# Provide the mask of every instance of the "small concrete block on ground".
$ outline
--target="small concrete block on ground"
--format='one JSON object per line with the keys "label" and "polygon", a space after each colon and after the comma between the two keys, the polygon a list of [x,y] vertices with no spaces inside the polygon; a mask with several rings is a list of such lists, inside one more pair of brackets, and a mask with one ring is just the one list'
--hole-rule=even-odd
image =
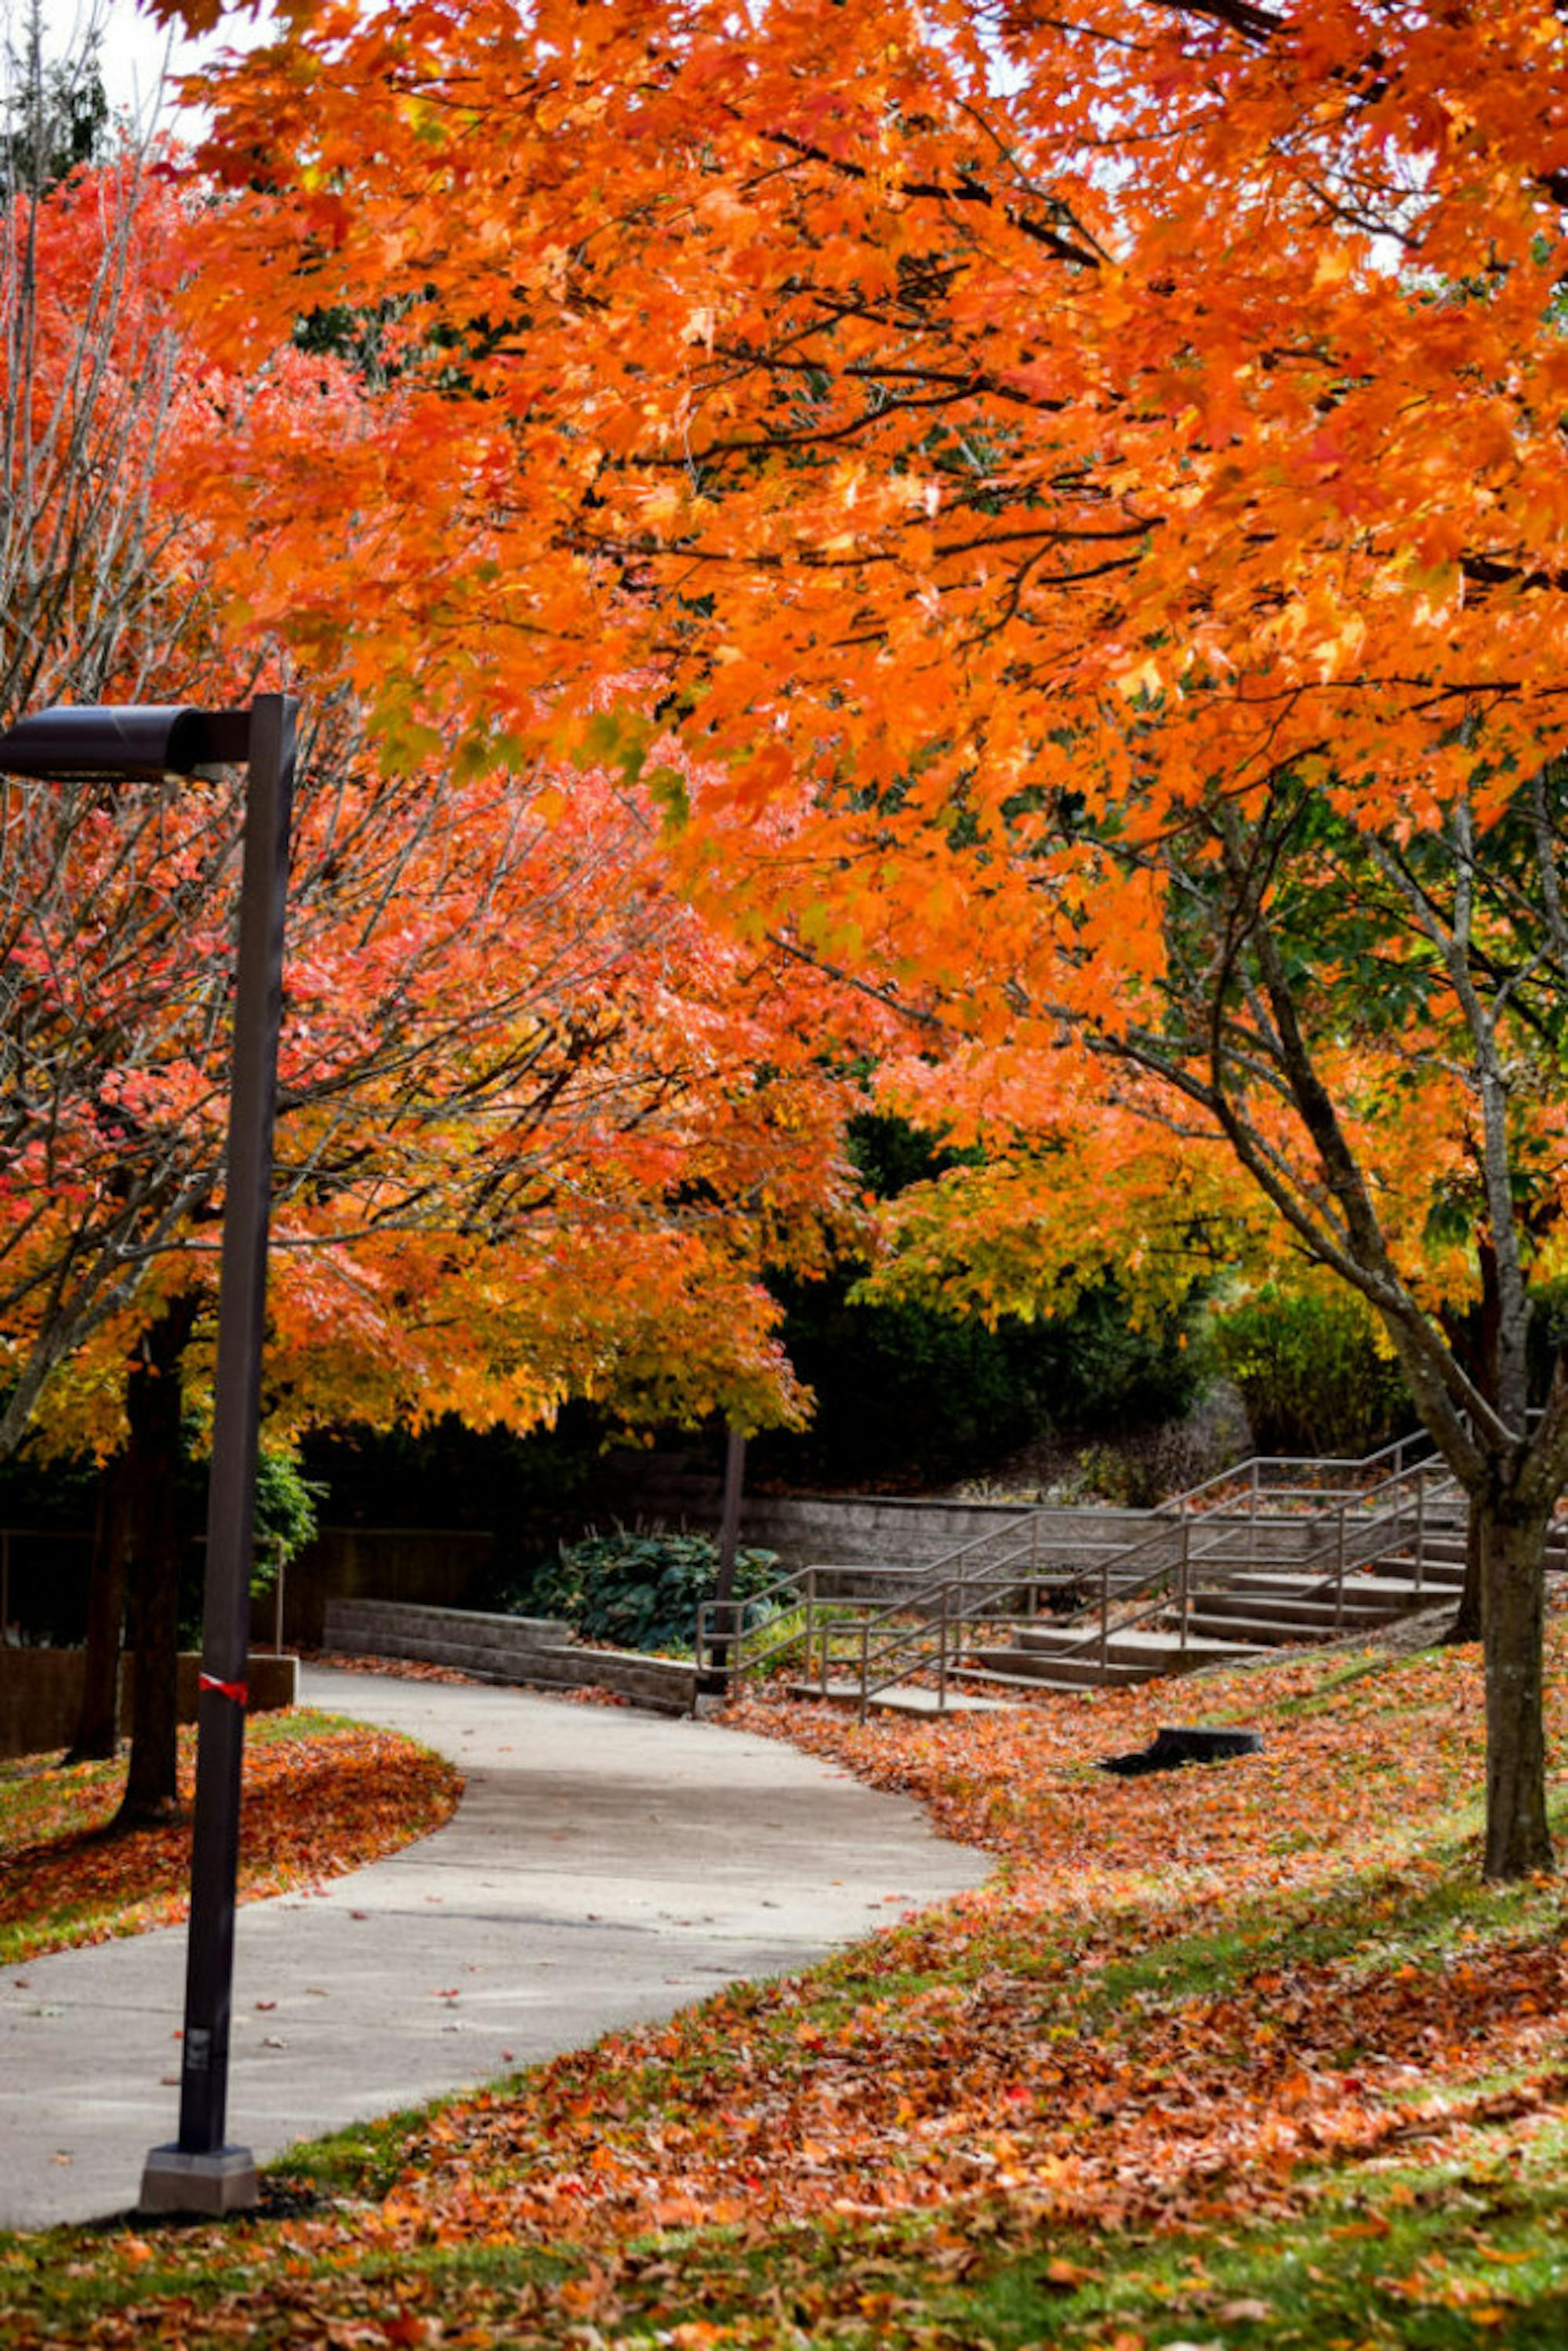
{"label": "small concrete block on ground", "polygon": [[137,2209],[143,2214],[195,2214],[217,2218],[255,2206],[258,2194],[256,2168],[250,2149],[226,2147],[212,2154],[186,2153],[176,2143],[155,2147],[148,2154]]}

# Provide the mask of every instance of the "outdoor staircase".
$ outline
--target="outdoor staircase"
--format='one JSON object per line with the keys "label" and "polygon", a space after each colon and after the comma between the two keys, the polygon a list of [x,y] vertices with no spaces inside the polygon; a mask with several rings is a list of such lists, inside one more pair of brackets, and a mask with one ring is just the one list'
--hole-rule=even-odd
{"label": "outdoor staircase", "polygon": [[[771,1617],[748,1625],[746,1603],[710,1603],[698,1614],[697,1657],[731,1679],[789,1664],[795,1693],[868,1708],[900,1702],[938,1712],[958,1698],[1122,1685],[1241,1663],[1287,1645],[1359,1637],[1457,1596],[1464,1582],[1468,1503],[1425,1437],[1414,1437],[1357,1461],[1259,1457],[1161,1506],[1153,1527],[1134,1542],[1103,1549],[1092,1564],[1052,1559],[1041,1535],[1044,1510],[1024,1511],[908,1578],[901,1593],[877,1605],[845,1598],[832,1568],[810,1567],[770,1587]],[[1568,1570],[1568,1525],[1552,1535],[1548,1566]]]}
{"label": "outdoor staircase", "polygon": [[[1366,1636],[1413,1614],[1457,1601],[1465,1578],[1466,1508],[1448,1479],[1430,1478],[1418,1540],[1400,1522],[1395,1529],[1396,1546],[1331,1577],[1307,1567],[1232,1564],[1211,1585],[1199,1573],[1183,1607],[1169,1594],[1142,1625],[1118,1628],[1113,1614],[1103,1640],[1085,1644],[1082,1627],[1014,1626],[1003,1642],[974,1647],[953,1669],[962,1687],[1070,1688],[1133,1682],[1239,1663],[1281,1646]],[[1552,1565],[1568,1566],[1563,1533],[1553,1538]]]}
{"label": "outdoor staircase", "polygon": [[1071,1633],[1019,1625],[1004,1643],[968,1646],[950,1670],[953,1680],[964,1687],[1077,1690],[1093,1687],[1129,1685],[1176,1672],[1191,1672],[1245,1661],[1256,1654],[1256,1644],[1221,1635],[1188,1642],[1184,1651],[1177,1637],[1156,1629],[1137,1628],[1121,1635],[1113,1631],[1104,1653],[1082,1654]]}

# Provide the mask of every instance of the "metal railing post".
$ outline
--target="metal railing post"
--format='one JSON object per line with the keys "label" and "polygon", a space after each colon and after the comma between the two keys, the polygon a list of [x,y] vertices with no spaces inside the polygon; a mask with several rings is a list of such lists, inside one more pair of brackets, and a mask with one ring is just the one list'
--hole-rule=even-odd
{"label": "metal railing post", "polygon": [[1416,1507],[1415,1592],[1419,1594],[1423,1589],[1425,1527],[1427,1486],[1425,1468],[1416,1471]]}
{"label": "metal railing post", "polygon": [[1190,1592],[1190,1524],[1184,1519],[1182,1526],[1178,1574],[1178,1653],[1185,1657],[1188,1643],[1188,1616]]}
{"label": "metal railing post", "polygon": [[809,1686],[811,1676],[811,1646],[817,1614],[817,1571],[814,1563],[808,1568],[804,1590],[805,1611],[806,1615],[802,1665],[802,1681]]}
{"label": "metal railing post", "polygon": [[870,1619],[862,1614],[860,1622],[860,1678],[861,1682],[859,1717],[862,1723],[866,1720],[869,1710],[869,1677],[870,1666],[869,1650]]}
{"label": "metal railing post", "polygon": [[1346,1566],[1346,1504],[1342,1501],[1337,1514],[1334,1629],[1336,1633],[1342,1628],[1343,1616]]}
{"label": "metal railing post", "polygon": [[937,1684],[938,1700],[937,1709],[939,1713],[946,1712],[948,1665],[948,1589],[943,1588],[939,1622],[938,1677]]}
{"label": "metal railing post", "polygon": [[274,1654],[280,1656],[283,1653],[283,1641],[287,1545],[284,1537],[275,1538],[277,1556],[275,1595]]}

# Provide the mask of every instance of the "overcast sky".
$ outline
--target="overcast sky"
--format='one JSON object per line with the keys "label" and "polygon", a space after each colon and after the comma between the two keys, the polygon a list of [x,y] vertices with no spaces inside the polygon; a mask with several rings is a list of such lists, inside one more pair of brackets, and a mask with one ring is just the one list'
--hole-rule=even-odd
{"label": "overcast sky", "polygon": [[[218,32],[194,43],[183,38],[174,41],[131,0],[99,0],[95,10],[89,0],[42,0],[47,49],[54,56],[67,51],[92,14],[105,28],[101,52],[107,92],[113,109],[134,111],[141,119],[159,99],[166,62],[174,74],[200,70],[203,61],[231,47],[248,47],[265,36],[265,11],[260,22],[239,11]],[[19,0],[0,0],[8,39],[14,45],[26,14]]]}

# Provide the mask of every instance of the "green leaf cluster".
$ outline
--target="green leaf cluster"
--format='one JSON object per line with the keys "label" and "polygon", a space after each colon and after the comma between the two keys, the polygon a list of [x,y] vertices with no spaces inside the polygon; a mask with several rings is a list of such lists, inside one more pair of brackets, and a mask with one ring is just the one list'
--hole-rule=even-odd
{"label": "green leaf cluster", "polygon": [[1374,1313],[1355,1294],[1335,1290],[1291,1290],[1271,1283],[1216,1318],[1210,1336],[1213,1360],[1241,1393],[1258,1449],[1265,1453],[1363,1456],[1413,1424],[1416,1416],[1402,1373],[1379,1344]]}
{"label": "green leaf cluster", "polygon": [[318,1533],[317,1503],[327,1497],[327,1487],[306,1477],[293,1454],[263,1447],[258,1457],[255,1507],[255,1557],[250,1588],[254,1597],[272,1588],[279,1565],[291,1562]]}
{"label": "green leaf cluster", "polygon": [[[646,1652],[690,1648],[698,1603],[715,1596],[717,1573],[717,1547],[706,1536],[660,1531],[638,1532],[621,1529],[561,1546],[557,1560],[535,1576],[526,1600],[514,1602],[513,1612],[564,1616],[582,1636]],[[778,1555],[763,1550],[741,1549],[737,1555],[734,1590],[737,1598],[748,1599],[775,1579]],[[758,1604],[754,1622],[769,1613],[766,1604]]]}

